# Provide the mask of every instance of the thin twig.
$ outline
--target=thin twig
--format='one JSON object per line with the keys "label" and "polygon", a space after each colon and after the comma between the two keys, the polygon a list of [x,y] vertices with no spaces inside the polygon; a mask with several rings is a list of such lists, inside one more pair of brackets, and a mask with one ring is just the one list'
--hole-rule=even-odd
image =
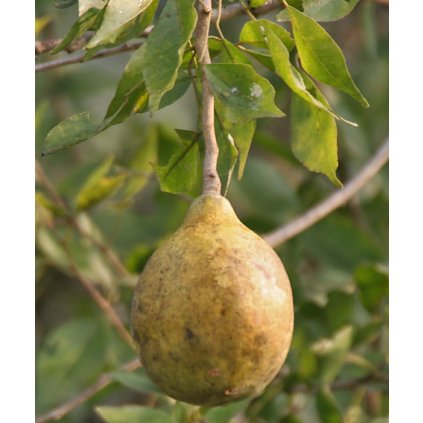
{"label": "thin twig", "polygon": [[[36,423],[44,423],[53,420],[58,420],[60,419],[88,400],[100,391],[104,389],[114,381],[112,372],[100,376],[100,378],[94,384],[87,388],[72,399],[36,419]],[[132,372],[142,366],[137,358],[127,363],[118,369],[120,371]]]}
{"label": "thin twig", "polygon": [[211,62],[208,46],[208,37],[212,11],[211,0],[203,0],[199,5],[197,26],[195,33],[196,38],[195,43],[196,54],[200,66],[202,85],[202,102],[201,119],[203,136],[205,144],[205,155],[203,167],[203,194],[220,194],[221,184],[219,176],[217,172],[217,161],[219,152],[214,125],[214,97],[208,82],[206,74],[206,65],[210,64]]}
{"label": "thin twig", "polygon": [[[35,65],[35,71],[38,72],[44,71],[73,64],[80,63],[84,62],[85,53],[78,53],[76,55],[46,62]],[[112,56],[122,52],[130,51],[135,50],[140,47],[143,41],[138,41],[136,42],[126,43],[119,46],[102,50],[92,56],[89,60],[97,59]]]}
{"label": "thin twig", "polygon": [[338,191],[331,195],[326,199],[310,209],[304,214],[298,217],[291,222],[263,236],[270,246],[275,247],[294,237],[304,231],[329,214],[346,203],[350,199],[371,179],[375,176],[388,160],[389,154],[389,142],[387,139],[380,148],[356,176],[345,185],[343,189]]}
{"label": "thin twig", "polygon": [[[35,72],[41,72],[73,64],[84,62],[85,53],[81,53],[76,55],[46,62],[37,64],[35,66]],[[127,43],[119,46],[102,50],[92,56],[89,60],[112,56],[122,52],[136,50],[144,41],[137,41],[135,42]],[[240,3],[236,3],[228,6],[224,9],[222,9],[221,20],[227,20],[242,14],[246,12],[244,7]],[[277,1],[271,0],[262,6],[253,10],[254,16],[259,16],[268,13],[274,9],[283,7]],[[55,47],[60,40],[46,40],[36,42],[36,48],[40,49],[44,52],[48,51]],[[214,10],[211,18],[212,22],[216,22],[218,15],[218,11]],[[151,26],[143,32],[142,36],[145,37],[150,33],[154,26]],[[46,43],[43,48],[40,43]],[[49,50],[48,45],[53,46]],[[73,51],[73,46],[69,48]],[[76,43],[80,41],[77,39]]]}

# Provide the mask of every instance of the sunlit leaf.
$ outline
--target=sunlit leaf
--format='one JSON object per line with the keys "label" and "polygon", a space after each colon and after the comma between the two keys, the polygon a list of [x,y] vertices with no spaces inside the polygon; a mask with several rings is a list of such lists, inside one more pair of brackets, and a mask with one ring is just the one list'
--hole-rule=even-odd
{"label": "sunlit leaf", "polygon": [[109,0],[107,4],[102,22],[100,27],[86,46],[87,49],[92,49],[101,45],[114,43],[120,35],[130,27],[138,16],[151,4],[152,0],[129,1],[123,0]]}
{"label": "sunlit leaf", "polygon": [[159,108],[161,97],[174,86],[185,48],[195,28],[197,18],[197,14],[193,4],[195,0],[169,0],[166,4],[153,30],[148,38],[143,61],[143,74],[145,81],[147,90],[150,96],[149,101],[150,110],[155,111]]}
{"label": "sunlit leaf", "polygon": [[173,423],[173,420],[171,416],[163,411],[156,409],[138,406],[126,405],[128,406],[114,407],[104,406],[96,407],[96,411],[103,420],[108,423],[127,423],[131,422],[144,423]]}
{"label": "sunlit leaf", "polygon": [[302,65],[309,74],[318,80],[345,92],[354,98],[364,107],[369,107],[368,103],[359,90],[352,79],[346,64],[345,58],[340,48],[326,31],[315,21],[292,7],[288,7],[289,12],[296,44]]}
{"label": "sunlit leaf", "polygon": [[79,0],[78,3],[78,8],[79,16],[83,15],[88,9],[93,8],[101,9],[106,5],[108,0]]}

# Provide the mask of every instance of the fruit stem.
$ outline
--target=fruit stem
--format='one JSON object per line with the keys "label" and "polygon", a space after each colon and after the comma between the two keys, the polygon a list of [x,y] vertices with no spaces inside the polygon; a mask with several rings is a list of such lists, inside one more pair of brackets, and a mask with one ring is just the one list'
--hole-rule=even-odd
{"label": "fruit stem", "polygon": [[201,120],[203,136],[205,144],[205,156],[203,166],[203,194],[220,194],[221,188],[221,184],[217,169],[217,163],[219,150],[216,138],[214,123],[214,97],[207,79],[206,72],[206,65],[211,63],[208,46],[208,39],[211,17],[212,19],[212,9],[211,0],[199,0],[198,5],[198,19],[195,34],[196,37],[195,48],[201,72],[202,92],[202,101]]}

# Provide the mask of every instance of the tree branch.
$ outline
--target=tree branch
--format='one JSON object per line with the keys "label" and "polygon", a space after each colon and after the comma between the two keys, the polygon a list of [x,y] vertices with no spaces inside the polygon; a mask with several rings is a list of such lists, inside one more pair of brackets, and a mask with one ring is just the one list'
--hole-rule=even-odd
{"label": "tree branch", "polygon": [[[67,57],[37,64],[35,66],[35,71],[40,72],[64,66],[83,62],[84,52],[71,57]],[[102,58],[118,54],[122,52],[134,50],[141,45],[143,41],[136,41],[111,48],[107,48],[93,55],[89,60]],[[221,20],[227,20],[247,12],[241,3],[236,3],[223,9],[221,15]],[[49,51],[56,47],[62,40],[60,39],[36,41],[35,46],[35,50],[38,55]],[[270,0],[262,6],[253,10],[254,15],[258,16],[268,13],[274,9],[283,7],[275,0]],[[91,37],[92,33],[88,33],[81,38],[70,44],[64,51],[73,52],[84,47]],[[149,26],[141,35],[141,37],[147,37],[153,28],[153,26]],[[212,13],[211,20],[215,22],[218,15],[216,9]]]}
{"label": "tree branch", "polygon": [[275,247],[294,237],[304,231],[335,210],[343,205],[357,193],[370,179],[374,177],[388,160],[389,154],[389,142],[387,139],[375,154],[356,176],[347,183],[342,190],[337,191],[326,199],[309,210],[304,214],[298,217],[291,222],[267,234],[262,235],[264,239],[270,246]]}
{"label": "tree branch", "polygon": [[217,172],[217,162],[219,151],[215,133],[214,122],[214,97],[209,85],[206,74],[206,65],[211,63],[208,46],[208,37],[212,12],[211,0],[202,0],[198,8],[198,19],[195,34],[196,38],[195,43],[196,54],[200,66],[202,82],[202,108],[201,115],[202,129],[205,146],[205,155],[203,167],[203,194],[220,194],[221,184],[219,176]]}
{"label": "tree branch", "polygon": [[[114,381],[112,372],[102,375],[94,384],[87,388],[75,397],[47,413],[37,418],[35,423],[44,423],[53,420],[58,420],[60,419],[85,402]],[[141,367],[141,364],[137,358],[127,363],[120,368],[119,371],[131,372]]]}
{"label": "tree branch", "polygon": [[[58,59],[49,61],[35,65],[35,71],[38,72],[44,71],[68,65],[84,62],[85,51],[84,53],[79,53],[73,56]],[[89,60],[97,59],[107,57],[118,54],[122,52],[130,51],[135,50],[140,47],[143,41],[137,41],[123,44],[116,47],[104,49],[93,55]]]}

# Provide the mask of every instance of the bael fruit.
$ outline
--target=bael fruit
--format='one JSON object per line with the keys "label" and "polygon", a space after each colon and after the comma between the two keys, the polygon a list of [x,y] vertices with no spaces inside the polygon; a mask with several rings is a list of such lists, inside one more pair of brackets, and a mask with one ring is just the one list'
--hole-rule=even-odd
{"label": "bael fruit", "polygon": [[170,396],[178,400],[198,405],[214,406],[258,395],[273,379],[284,362],[290,345],[293,329],[293,305],[291,287],[285,270],[278,256],[268,244],[239,221],[229,201],[220,195],[202,195],[193,202],[181,227],[150,258],[135,289],[131,315],[132,332],[140,358],[149,377]]}

